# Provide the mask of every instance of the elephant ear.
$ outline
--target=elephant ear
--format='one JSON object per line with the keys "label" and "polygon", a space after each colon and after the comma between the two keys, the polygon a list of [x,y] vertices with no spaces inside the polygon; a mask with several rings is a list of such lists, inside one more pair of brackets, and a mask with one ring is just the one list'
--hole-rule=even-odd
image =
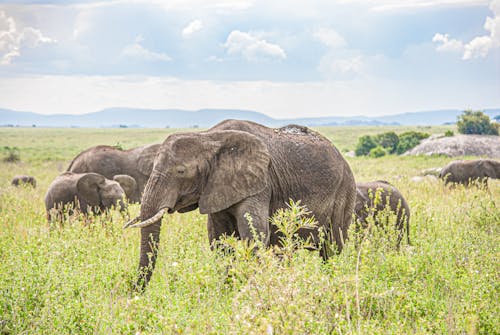
{"label": "elephant ear", "polygon": [[114,181],[118,182],[124,191],[128,200],[131,201],[138,191],[137,187],[137,183],[135,179],[132,177],[128,175],[122,174],[118,175],[115,175],[113,178]]}
{"label": "elephant ear", "polygon": [[365,206],[369,205],[369,199],[359,187],[356,187],[356,193],[355,211],[357,214],[361,213],[365,210]]}
{"label": "elephant ear", "polygon": [[265,143],[255,136],[249,133],[240,131],[221,131],[210,134],[213,140],[218,143],[216,152],[210,164],[211,168],[208,174],[207,180],[199,201],[199,208],[201,214],[215,213],[228,208],[246,198],[261,192],[267,185],[270,156]]}
{"label": "elephant ear", "polygon": [[151,173],[153,168],[155,158],[158,150],[160,146],[160,144],[155,144],[151,145],[145,146],[143,150],[139,156],[137,160],[137,167],[140,172],[141,173],[146,176],[150,176]]}
{"label": "elephant ear", "polygon": [[99,187],[105,183],[105,177],[99,174],[95,173],[88,173],[79,178],[77,185],[77,189],[79,196],[81,196],[88,206],[98,206],[101,202],[99,190]]}

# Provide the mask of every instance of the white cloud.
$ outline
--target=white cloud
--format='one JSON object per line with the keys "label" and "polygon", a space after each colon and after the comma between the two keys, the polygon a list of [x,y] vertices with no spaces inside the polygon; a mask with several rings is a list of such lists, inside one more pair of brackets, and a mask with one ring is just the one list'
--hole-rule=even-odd
{"label": "white cloud", "polygon": [[436,47],[436,51],[458,51],[463,52],[462,59],[467,60],[474,58],[482,58],[486,57],[492,49],[500,47],[500,0],[492,0],[489,6],[494,15],[493,18],[487,17],[485,21],[484,28],[489,34],[473,38],[470,42],[466,43],[456,39],[449,39],[449,34],[434,34],[433,42],[441,44]]}
{"label": "white cloud", "polygon": [[451,51],[462,52],[464,48],[463,42],[455,39],[449,39],[449,35],[447,34],[442,34],[438,33],[433,37],[432,41],[436,43],[441,43],[441,45],[437,46],[436,49],[437,51],[444,52]]}
{"label": "white cloud", "polygon": [[252,61],[256,61],[263,58],[269,58],[286,59],[286,53],[279,45],[267,42],[266,40],[258,38],[250,33],[242,32],[238,30],[233,30],[228,36],[224,46],[227,50],[228,54],[235,55],[241,54],[246,60]]}
{"label": "white cloud", "polygon": [[30,27],[26,27],[19,29],[13,17],[8,16],[4,11],[0,11],[0,64],[5,65],[10,64],[13,60],[15,58],[21,55],[21,49],[26,47],[30,48],[34,48],[42,44],[51,43],[55,43],[55,40],[43,35],[40,30]]}
{"label": "white cloud", "polygon": [[185,27],[182,31],[182,35],[184,38],[188,38],[189,37],[195,33],[203,29],[203,22],[200,20],[194,20]]}
{"label": "white cloud", "polygon": [[321,73],[327,78],[333,80],[351,80],[359,77],[365,74],[365,58],[361,55],[353,55],[345,57],[338,57],[335,53],[331,52],[321,58],[318,68]]}
{"label": "white cloud", "polygon": [[314,38],[318,40],[323,44],[331,48],[340,48],[345,46],[346,45],[346,41],[345,40],[339,33],[332,29],[328,28],[320,28],[313,33]]}
{"label": "white cloud", "polygon": [[487,4],[489,0],[337,0],[338,3],[343,4],[360,4],[368,6],[372,11],[386,11],[409,10],[420,9],[418,8],[447,7],[470,6],[484,5]]}
{"label": "white cloud", "polygon": [[143,42],[143,37],[139,35],[136,38],[134,43],[129,45],[125,46],[121,53],[122,57],[142,60],[149,61],[172,61],[171,57],[164,53],[160,53],[154,52],[148,49],[141,45],[141,42]]}

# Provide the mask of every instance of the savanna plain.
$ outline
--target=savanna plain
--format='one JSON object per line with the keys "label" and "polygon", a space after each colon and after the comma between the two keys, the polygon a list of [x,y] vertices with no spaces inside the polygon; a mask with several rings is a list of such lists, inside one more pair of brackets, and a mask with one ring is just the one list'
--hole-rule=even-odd
{"label": "savanna plain", "polygon": [[[413,182],[411,178],[427,168],[442,167],[454,158],[440,156],[413,157],[392,155],[379,158],[347,157],[357,181],[386,180],[397,186],[411,207],[410,246],[404,241],[398,251],[394,243],[395,232],[371,226],[361,232],[352,230],[343,252],[323,262],[316,251],[305,250],[306,243],[293,239],[293,227],[301,222],[302,207],[296,204],[273,219],[286,233],[282,250],[268,249],[227,238],[234,251],[230,256],[211,251],[207,237],[206,217],[196,212],[164,216],[156,270],[144,294],[133,293],[132,287],[136,276],[139,254],[139,230],[121,228],[127,218],[116,212],[86,220],[76,219],[61,225],[48,225],[43,201],[45,192],[53,179],[66,169],[71,159],[84,149],[99,144],[116,145],[125,149],[144,144],[162,142],[175,129],[72,129],[0,128],[1,157],[8,155],[6,147],[19,149],[20,162],[0,162],[0,334],[500,334],[500,180],[489,180],[489,189],[456,187],[451,190],[438,181]],[[456,129],[452,126],[436,127],[332,127],[315,129],[331,140],[342,153],[353,150],[359,136],[393,131],[400,133],[410,130],[438,133]],[[10,180],[17,174],[34,175],[38,183],[36,188],[10,186]],[[131,218],[139,213],[140,206],[132,203],[129,208]]]}

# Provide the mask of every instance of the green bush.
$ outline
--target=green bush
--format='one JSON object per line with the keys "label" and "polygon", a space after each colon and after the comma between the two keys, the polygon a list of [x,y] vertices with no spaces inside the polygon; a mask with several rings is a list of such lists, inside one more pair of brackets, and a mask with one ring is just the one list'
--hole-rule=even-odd
{"label": "green bush", "polygon": [[396,151],[397,154],[402,154],[418,145],[422,139],[428,138],[430,135],[426,133],[418,132],[414,131],[410,131],[408,132],[402,133],[399,138],[399,142]]}
{"label": "green bush", "polygon": [[368,155],[371,149],[375,148],[377,145],[372,136],[366,135],[359,137],[355,150],[356,157],[357,156],[361,156]]}
{"label": "green bush", "polygon": [[375,136],[375,142],[381,146],[383,148],[387,150],[387,152],[391,154],[396,152],[397,146],[399,142],[399,138],[397,134],[395,132],[391,131],[391,132],[382,133]]}
{"label": "green bush", "polygon": [[451,130],[447,130],[444,135],[446,136],[444,137],[452,137],[454,136],[454,132]]}
{"label": "green bush", "polygon": [[[365,135],[360,137],[355,150],[356,156],[368,155],[371,157],[380,157],[389,154],[395,154],[393,153],[401,154],[411,149],[420,143],[422,139],[428,138],[431,134],[414,131],[407,131],[398,136],[395,132],[387,132],[373,136]],[[374,150],[373,155],[370,151]]]}
{"label": "green bush", "polygon": [[499,135],[498,125],[491,123],[489,116],[480,111],[466,110],[458,118],[457,126],[458,128],[458,132],[462,134],[471,134],[494,135]]}
{"label": "green bush", "polygon": [[369,157],[376,158],[378,158],[386,155],[387,153],[385,149],[381,146],[380,145],[370,150],[369,155]]}
{"label": "green bush", "polygon": [[11,163],[20,161],[20,157],[19,150],[18,148],[14,147],[5,146],[4,149],[5,150],[7,154],[3,159],[4,162],[9,162]]}

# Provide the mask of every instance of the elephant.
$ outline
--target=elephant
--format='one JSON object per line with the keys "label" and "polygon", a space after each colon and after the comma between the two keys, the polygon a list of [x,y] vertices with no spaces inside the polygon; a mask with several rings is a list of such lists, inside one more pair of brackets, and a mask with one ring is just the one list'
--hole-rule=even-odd
{"label": "elephant", "polygon": [[476,182],[481,184],[487,187],[487,178],[500,179],[500,161],[489,159],[481,159],[479,160],[459,160],[453,161],[443,167],[439,175],[439,178],[443,179],[446,184],[454,183],[468,186]]}
{"label": "elephant", "polygon": [[398,231],[397,247],[399,247],[406,227],[407,242],[410,246],[410,209],[406,200],[397,188],[386,181],[379,180],[377,181],[362,183],[356,183],[357,194],[355,208],[355,216],[357,221],[360,226],[366,226],[368,217],[373,217],[376,224],[380,224],[377,214],[387,208],[397,215],[396,220],[396,227]]}
{"label": "elephant", "polygon": [[[316,228],[298,230],[298,236],[311,239],[319,247],[322,258],[327,259],[330,253],[328,246],[336,244],[337,252],[342,250],[354,209],[356,190],[353,174],[348,163],[330,141],[318,133],[303,126],[292,125],[274,129],[250,121],[226,120],[205,131],[197,132],[175,133],[168,136],[159,149],[152,172],[145,189],[141,206],[140,215],[123,226],[141,228],[141,241],[138,279],[136,285],[137,290],[144,290],[152,275],[156,262],[162,217],[168,213],[189,211],[199,207],[200,214],[208,214],[208,237],[212,248],[223,235],[233,235],[241,239],[259,238],[264,246],[279,245],[280,235],[275,226],[271,225],[269,219],[278,209],[284,208],[290,200],[299,201],[307,207],[319,224]],[[319,226],[324,230],[326,243],[319,245]],[[252,219],[252,226],[247,220],[247,213]]]}
{"label": "elephant", "polygon": [[[77,173],[85,173],[92,172],[100,174],[109,179],[114,179],[120,182],[125,192],[129,202],[137,203],[141,201],[141,197],[148,179],[151,173],[153,165],[153,161],[160,144],[151,144],[127,150],[122,150],[112,146],[103,145],[92,147],[82,152],[74,158],[67,169],[67,171]],[[121,181],[121,175],[126,175],[132,177],[135,181]]]}
{"label": "elephant", "polygon": [[35,177],[26,175],[17,175],[12,179],[11,183],[13,186],[28,185],[33,186],[31,187],[36,188],[36,184],[37,184]]}
{"label": "elephant", "polygon": [[89,214],[89,210],[95,214],[101,213],[107,210],[113,206],[119,207],[122,211],[126,209],[126,204],[123,200],[125,196],[125,192],[117,181],[110,180],[99,174],[95,173],[80,173],[64,172],[55,178],[48,188],[45,197],[45,205],[47,213],[47,219],[50,221],[62,221],[64,207],[69,206],[69,210],[77,209],[86,215]]}

